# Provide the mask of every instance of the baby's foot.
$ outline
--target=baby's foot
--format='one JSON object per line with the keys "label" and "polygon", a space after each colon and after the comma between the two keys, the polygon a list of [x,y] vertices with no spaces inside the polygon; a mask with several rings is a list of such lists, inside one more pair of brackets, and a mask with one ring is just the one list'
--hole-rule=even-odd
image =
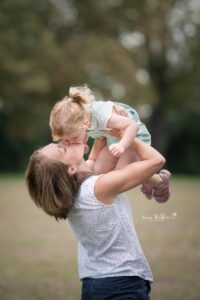
{"label": "baby's foot", "polygon": [[151,199],[153,198],[154,194],[154,189],[152,185],[148,184],[143,184],[141,188],[142,193],[146,196],[146,198],[150,200]]}
{"label": "baby's foot", "polygon": [[162,203],[166,202],[169,199],[170,195],[170,188],[169,186],[171,174],[169,171],[165,170],[161,170],[159,174],[159,175],[163,180],[159,187],[154,187],[154,197],[157,202]]}

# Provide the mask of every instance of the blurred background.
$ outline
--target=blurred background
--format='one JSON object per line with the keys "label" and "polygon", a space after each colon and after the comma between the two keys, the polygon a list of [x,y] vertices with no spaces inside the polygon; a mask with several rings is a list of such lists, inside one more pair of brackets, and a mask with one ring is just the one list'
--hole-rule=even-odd
{"label": "blurred background", "polygon": [[[33,206],[25,189],[23,176],[30,154],[37,148],[51,141],[51,137],[48,124],[50,111],[54,103],[67,95],[70,86],[86,84],[94,91],[98,99],[119,101],[127,103],[135,108],[151,133],[153,144],[167,159],[167,168],[173,173],[171,201],[163,206],[146,200],[139,192],[132,192],[132,198],[140,198],[132,204],[137,228],[141,241],[156,277],[152,299],[197,300],[200,293],[197,279],[200,275],[198,263],[199,259],[199,219],[197,208],[200,197],[200,61],[200,0],[136,0],[0,0],[0,7],[0,200],[0,215],[1,253],[0,268],[2,272],[0,279],[0,300],[55,299],[78,300],[80,294],[76,260],[76,240],[68,227],[66,236],[66,222],[56,223]],[[159,222],[149,222],[144,220],[143,215],[155,218],[155,213],[167,216]]]}
{"label": "blurred background", "polygon": [[30,153],[37,147],[50,141],[50,133],[48,125],[49,114],[53,104],[67,94],[70,85],[80,85],[87,83],[94,91],[99,99],[111,99],[127,103],[136,108],[151,132],[154,146],[166,156],[168,166],[173,173],[200,174],[200,136],[199,132],[200,124],[200,2],[196,0],[143,0],[139,1],[107,0],[18,0],[1,0],[0,7],[0,133],[1,140],[0,155],[0,171],[23,171]]}

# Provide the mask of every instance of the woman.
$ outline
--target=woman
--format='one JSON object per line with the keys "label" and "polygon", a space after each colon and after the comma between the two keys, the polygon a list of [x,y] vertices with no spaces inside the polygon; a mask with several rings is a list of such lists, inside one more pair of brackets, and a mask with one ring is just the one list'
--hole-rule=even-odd
{"label": "woman", "polygon": [[[131,299],[149,299],[150,284],[153,280],[152,273],[141,248],[132,221],[131,212],[128,201],[122,193],[142,183],[154,174],[159,171],[165,162],[164,158],[152,147],[140,141],[135,139],[132,146],[134,150],[141,159],[140,161],[128,164],[119,170],[115,170],[103,175],[93,175],[83,157],[85,144],[69,144],[65,143],[55,144],[50,144],[35,152],[30,159],[29,165],[26,174],[26,180],[30,195],[38,206],[57,219],[68,219],[78,239],[78,256],[79,274],[82,281],[82,300]],[[162,180],[157,181],[157,189],[162,184]]]}

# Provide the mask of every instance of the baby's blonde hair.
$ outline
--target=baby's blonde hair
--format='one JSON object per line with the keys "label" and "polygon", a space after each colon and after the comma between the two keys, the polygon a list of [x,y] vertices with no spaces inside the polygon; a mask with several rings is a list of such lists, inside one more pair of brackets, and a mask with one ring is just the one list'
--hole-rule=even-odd
{"label": "baby's blonde hair", "polygon": [[56,103],[53,108],[50,115],[50,120],[49,124],[52,132],[53,139],[60,138],[74,131],[83,127],[84,116],[88,108],[88,105],[95,101],[95,98],[91,90],[85,84],[84,86],[70,87],[69,92],[69,97],[66,97],[62,100]]}

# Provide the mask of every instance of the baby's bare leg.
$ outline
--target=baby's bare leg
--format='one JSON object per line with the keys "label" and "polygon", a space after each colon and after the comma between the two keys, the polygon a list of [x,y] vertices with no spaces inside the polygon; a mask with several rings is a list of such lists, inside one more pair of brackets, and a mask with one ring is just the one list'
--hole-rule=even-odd
{"label": "baby's bare leg", "polygon": [[115,169],[121,169],[127,165],[133,162],[139,161],[140,160],[138,156],[133,150],[131,147],[128,147],[123,154],[122,154],[118,160],[117,164],[116,165]]}
{"label": "baby's bare leg", "polygon": [[128,164],[134,161],[139,161],[139,157],[134,153],[132,148],[130,147],[127,148],[121,157],[118,158],[111,154],[111,153],[108,148],[108,146],[105,146],[101,151],[95,163],[94,169],[96,174],[106,173],[112,170],[116,169],[120,169],[127,165]]}
{"label": "baby's bare leg", "polygon": [[[162,203],[166,202],[169,199],[170,195],[170,177],[171,175],[169,171],[165,170],[161,170],[159,174],[155,174],[149,178],[144,182],[143,183],[141,191],[143,192],[148,199],[152,199],[154,197],[157,202]],[[135,161],[135,162],[140,160],[138,156],[134,153],[133,149],[129,147],[119,159],[118,163],[116,165],[116,169],[120,169],[124,167],[128,164]]]}
{"label": "baby's bare leg", "polygon": [[117,162],[119,158],[112,155],[108,148],[107,144],[101,151],[98,156],[95,162],[94,171],[97,174],[101,174],[106,173],[110,171],[115,169]]}
{"label": "baby's bare leg", "polygon": [[[118,158],[112,155],[109,150],[107,144],[101,151],[98,156],[96,161],[95,162],[93,171],[97,174],[107,173],[108,172],[115,169],[121,169],[130,163],[139,161],[140,159],[137,154],[133,151],[132,147],[128,147],[120,158]],[[142,183],[145,184],[149,184],[156,187],[163,182],[162,181],[162,180],[158,174],[155,174],[152,176],[144,182]]]}

